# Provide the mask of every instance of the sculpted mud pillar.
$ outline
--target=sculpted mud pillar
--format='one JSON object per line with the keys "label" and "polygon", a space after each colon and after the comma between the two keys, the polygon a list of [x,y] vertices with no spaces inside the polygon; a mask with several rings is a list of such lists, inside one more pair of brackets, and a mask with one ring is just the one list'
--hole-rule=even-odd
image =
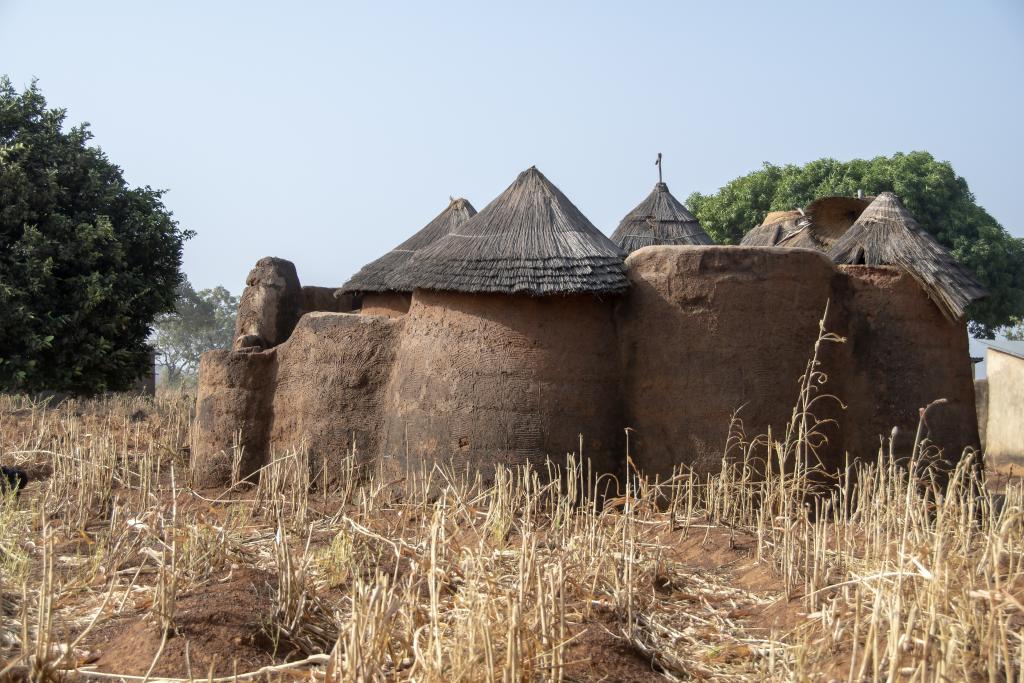
{"label": "sculpted mud pillar", "polygon": [[266,257],[259,260],[248,276],[239,306],[236,324],[234,348],[270,348],[284,342],[292,332],[301,314],[303,306],[303,292],[294,265],[289,261],[273,257]]}

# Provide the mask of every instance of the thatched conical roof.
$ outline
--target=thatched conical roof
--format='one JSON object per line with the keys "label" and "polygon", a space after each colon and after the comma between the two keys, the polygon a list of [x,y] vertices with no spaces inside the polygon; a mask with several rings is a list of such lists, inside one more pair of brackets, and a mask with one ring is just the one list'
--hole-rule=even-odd
{"label": "thatched conical roof", "polygon": [[393,286],[402,289],[420,288],[445,291],[519,293],[538,295],[591,292],[612,293],[624,291],[628,286],[623,251],[596,228],[535,166],[520,174],[512,185],[460,228],[416,253],[394,276]]}
{"label": "thatched conical roof", "polygon": [[831,248],[829,255],[836,263],[875,266],[887,265],[900,267],[912,275],[947,316],[955,320],[962,318],[968,304],[986,295],[986,291],[966,268],[956,261],[952,254],[929,233],[923,229],[893,193],[883,191],[864,211],[857,220]]}
{"label": "thatched conical roof", "polygon": [[761,224],[756,226],[744,235],[740,242],[740,246],[785,246],[780,244],[788,236],[792,235],[796,230],[796,222],[801,216],[800,211],[776,211],[769,213]]}
{"label": "thatched conical roof", "polygon": [[339,289],[337,293],[363,292],[412,291],[395,288],[391,283],[392,275],[409,260],[414,253],[440,239],[475,216],[477,212],[468,200],[461,198],[452,199],[447,207],[424,227],[388,253],[362,267],[354,276]]}
{"label": "thatched conical roof", "polygon": [[871,198],[863,198],[840,196],[829,196],[812,201],[804,210],[770,212],[763,223],[746,234],[741,242],[742,246],[774,246],[792,248],[807,248],[826,251],[844,234],[871,202]]}
{"label": "thatched conical roof", "polygon": [[667,184],[659,182],[650,194],[620,222],[611,239],[629,253],[646,246],[657,245],[709,245],[714,243],[704,230],[695,216],[670,193]]}

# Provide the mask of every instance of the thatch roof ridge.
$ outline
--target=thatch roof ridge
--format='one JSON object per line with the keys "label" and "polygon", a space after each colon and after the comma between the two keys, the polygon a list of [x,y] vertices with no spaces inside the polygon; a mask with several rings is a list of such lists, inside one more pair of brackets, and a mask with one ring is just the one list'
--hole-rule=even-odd
{"label": "thatch roof ridge", "polygon": [[399,268],[417,251],[440,239],[473,217],[478,212],[466,198],[452,198],[445,209],[420,230],[393,249],[379,258],[365,265],[337,291],[341,293],[357,292],[412,291],[410,290],[396,290],[389,284],[392,274]]}
{"label": "thatch roof ridge", "polygon": [[739,243],[744,246],[775,246],[789,248],[806,248],[827,251],[869,205],[873,197],[866,198],[843,196],[825,196],[814,200],[803,209],[770,212],[762,223],[747,233]]}
{"label": "thatch roof ridge", "polygon": [[754,227],[743,236],[738,245],[739,246],[762,247],[772,247],[777,246],[785,233],[784,223],[781,221],[769,223],[763,223]]}
{"label": "thatch roof ridge", "polygon": [[790,211],[774,211],[769,213],[761,223],[753,228],[744,235],[739,243],[739,246],[765,247],[781,246],[779,241],[782,241],[796,229],[795,224],[801,215],[798,210]]}
{"label": "thatch roof ridge", "polygon": [[670,192],[666,183],[658,182],[650,194],[636,207],[624,217],[610,239],[629,253],[645,246],[658,245],[710,245],[715,243],[703,229],[698,219]]}
{"label": "thatch roof ridge", "polygon": [[810,246],[826,252],[850,227],[871,203],[874,197],[867,198],[846,196],[826,196],[814,200],[803,210],[803,214],[797,221],[797,227],[804,232],[798,246]]}
{"label": "thatch roof ridge", "polygon": [[875,266],[898,266],[914,277],[947,317],[958,320],[964,316],[967,305],[987,294],[983,287],[966,268],[955,259],[951,252],[920,226],[896,195],[890,192],[880,193],[844,235],[832,247],[828,254],[836,263]]}
{"label": "thatch roof ridge", "polygon": [[418,288],[449,291],[523,293],[537,295],[584,292],[622,292],[628,287],[623,251],[596,228],[568,198],[534,166],[520,174],[509,187],[460,228],[416,253],[388,282],[394,289]]}

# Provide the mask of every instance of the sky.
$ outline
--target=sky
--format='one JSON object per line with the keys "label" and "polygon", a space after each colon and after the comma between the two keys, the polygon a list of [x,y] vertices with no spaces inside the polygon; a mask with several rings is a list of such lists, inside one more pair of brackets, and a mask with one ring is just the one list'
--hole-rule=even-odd
{"label": "sky", "polygon": [[133,184],[166,189],[165,202],[183,226],[198,233],[185,247],[184,270],[197,289],[223,285],[238,294],[254,261],[269,254],[294,261],[303,284],[339,286],[357,269],[414,233],[446,206],[449,196],[466,196],[480,210],[530,165],[537,165],[606,234],[650,191],[656,179],[655,155],[664,152],[665,181],[681,200],[695,190],[707,193],[764,163],[800,163],[826,156],[845,160],[927,149],[966,178],[980,203],[1015,235],[1024,236],[1020,170],[1024,152],[1024,1],[1012,0],[965,2],[531,2],[73,2],[0,0],[0,70],[21,87],[35,78],[50,104],[67,108],[70,123],[88,121],[98,143]]}

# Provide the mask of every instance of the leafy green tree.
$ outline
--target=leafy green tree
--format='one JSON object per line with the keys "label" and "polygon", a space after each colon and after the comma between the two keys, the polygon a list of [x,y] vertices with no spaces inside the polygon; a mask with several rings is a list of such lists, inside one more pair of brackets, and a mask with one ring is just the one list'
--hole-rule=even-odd
{"label": "leafy green tree", "polygon": [[187,280],[178,287],[178,298],[175,312],[161,315],[157,320],[153,340],[153,344],[157,352],[157,364],[164,370],[166,382],[173,386],[180,385],[184,379],[194,378],[197,372],[201,354],[210,349],[230,347],[234,338],[235,321],[239,300],[225,288],[221,286],[196,292]]}
{"label": "leafy green tree", "polygon": [[88,145],[92,135],[85,124],[65,129],[66,110],[50,108],[35,82],[20,93],[5,76],[0,79],[0,389],[32,392],[50,390],[85,394],[129,388],[147,369],[150,351],[146,342],[156,315],[174,309],[175,291],[182,278],[180,271],[183,242],[193,234],[180,229],[161,199],[163,192],[147,187],[129,188],[121,172],[98,147]]}
{"label": "leafy green tree", "polygon": [[924,228],[928,230],[973,272],[989,291],[989,297],[973,304],[969,310],[971,334],[990,339],[1003,327],[1024,316],[1024,240],[1012,236],[976,202],[965,179],[957,175],[949,163],[937,161],[930,153],[920,151],[845,162],[824,158],[801,166],[764,164],[762,169],[731,181],[714,194],[693,193],[686,204],[714,239],[720,243],[735,244],[752,228],[762,222],[768,212],[805,206],[816,198],[831,195],[854,195],[859,188],[869,195],[890,190],[898,195]]}

